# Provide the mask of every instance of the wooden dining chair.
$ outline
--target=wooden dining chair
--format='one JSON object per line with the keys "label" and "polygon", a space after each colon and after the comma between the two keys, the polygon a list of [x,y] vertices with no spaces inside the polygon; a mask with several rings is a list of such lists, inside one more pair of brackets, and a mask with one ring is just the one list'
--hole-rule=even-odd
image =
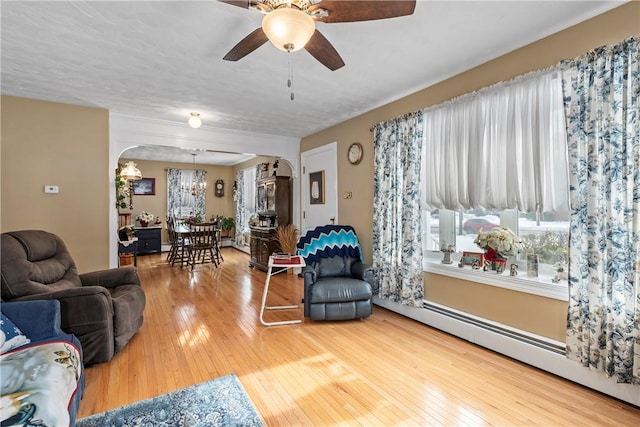
{"label": "wooden dining chair", "polygon": [[186,265],[189,265],[190,255],[189,247],[190,245],[190,238],[189,234],[178,230],[178,221],[174,218],[167,218],[167,225],[170,244],[170,248],[167,260],[173,267],[176,263],[180,263],[181,268]]}
{"label": "wooden dining chair", "polygon": [[197,224],[190,224],[190,243],[188,247],[189,249],[189,261],[192,270],[198,261],[202,264],[209,261],[217,267],[218,266],[218,262],[216,258],[216,248],[217,250],[215,232],[216,228],[214,223],[201,223]]}

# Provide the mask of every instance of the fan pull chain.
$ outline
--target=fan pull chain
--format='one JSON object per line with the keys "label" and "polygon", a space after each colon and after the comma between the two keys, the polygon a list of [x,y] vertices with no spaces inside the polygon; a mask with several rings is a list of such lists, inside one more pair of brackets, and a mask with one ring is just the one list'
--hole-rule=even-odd
{"label": "fan pull chain", "polygon": [[291,57],[289,59],[289,67],[288,74],[289,72],[288,78],[287,85],[291,90],[290,98],[292,102],[293,100],[294,102],[293,82],[293,61]]}

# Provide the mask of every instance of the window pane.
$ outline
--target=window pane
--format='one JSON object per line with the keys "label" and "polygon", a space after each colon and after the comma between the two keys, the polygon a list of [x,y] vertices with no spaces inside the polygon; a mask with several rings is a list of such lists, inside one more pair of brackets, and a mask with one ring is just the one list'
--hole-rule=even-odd
{"label": "window pane", "polygon": [[422,212],[423,248],[423,252],[438,251],[440,250],[439,219],[439,214],[438,210],[431,211],[423,210]]}
{"label": "window pane", "polygon": [[539,257],[539,262],[543,264],[552,264],[563,261],[568,261],[569,218],[567,214],[560,215],[548,213],[542,215],[538,222],[534,213],[521,213],[519,220],[520,234],[525,246],[525,253],[536,253]]}
{"label": "window pane", "polygon": [[488,231],[499,226],[506,226],[519,235],[523,240],[525,249],[519,258],[526,261],[526,253],[534,253],[539,255],[539,263],[552,265],[560,261],[568,261],[568,246],[569,224],[568,215],[548,214],[543,214],[537,222],[535,213],[519,213],[515,210],[497,211],[478,210],[462,211],[452,211],[442,209],[431,211],[423,211],[423,250],[428,251],[439,251],[443,245],[453,244],[459,253],[463,251],[478,252],[483,251],[474,242],[479,230]]}
{"label": "window pane", "polygon": [[180,216],[183,220],[191,216],[195,215],[195,198],[191,190],[195,181],[195,170],[181,170],[181,187],[180,210]]}
{"label": "window pane", "polygon": [[482,252],[482,249],[475,244],[474,241],[479,231],[487,231],[500,226],[501,222],[500,217],[500,212],[477,209],[468,211],[457,211],[456,214],[457,219],[456,223],[457,227],[456,231],[457,245],[458,252],[466,251],[477,252]]}

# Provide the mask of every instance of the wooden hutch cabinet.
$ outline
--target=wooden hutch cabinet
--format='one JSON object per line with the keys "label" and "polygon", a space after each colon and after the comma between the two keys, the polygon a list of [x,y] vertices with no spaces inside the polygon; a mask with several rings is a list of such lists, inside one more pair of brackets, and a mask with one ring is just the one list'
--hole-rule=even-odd
{"label": "wooden hutch cabinet", "polygon": [[267,270],[269,257],[272,253],[278,250],[278,243],[275,239],[275,228],[271,227],[250,227],[251,232],[250,249],[251,257],[250,262],[250,266],[258,268],[265,271]]}
{"label": "wooden hutch cabinet", "polygon": [[256,180],[256,208],[260,222],[259,226],[250,227],[251,232],[250,255],[251,253],[250,266],[267,271],[269,256],[280,249],[275,237],[275,228],[279,225],[286,225],[290,223],[292,218],[290,176],[273,176],[267,178]]}

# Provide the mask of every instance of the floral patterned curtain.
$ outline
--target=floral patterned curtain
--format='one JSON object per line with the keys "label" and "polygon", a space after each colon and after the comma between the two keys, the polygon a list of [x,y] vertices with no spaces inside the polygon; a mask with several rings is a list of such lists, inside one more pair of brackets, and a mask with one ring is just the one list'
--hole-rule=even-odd
{"label": "floral patterned curtain", "polygon": [[167,218],[171,217],[176,218],[180,218],[181,194],[181,169],[167,169]]}
{"label": "floral patterned curtain", "polygon": [[567,356],[585,366],[603,371],[609,376],[615,376],[618,383],[640,384],[640,38],[633,37],[617,45],[601,47],[563,65],[563,83],[569,152],[571,213],[570,238],[569,291],[570,295],[567,326]]}
{"label": "floral patterned curtain", "polygon": [[374,139],[374,176],[373,261],[379,281],[379,296],[408,306],[421,307],[423,298],[423,277],[422,266],[423,258],[421,238],[420,182],[423,132],[423,113],[419,111],[376,125]]}
{"label": "floral patterned curtain", "polygon": [[236,172],[236,180],[234,186],[235,215],[236,219],[235,236],[235,241],[237,245],[242,246],[244,245],[244,226],[248,220],[245,213],[244,170],[240,170]]}

